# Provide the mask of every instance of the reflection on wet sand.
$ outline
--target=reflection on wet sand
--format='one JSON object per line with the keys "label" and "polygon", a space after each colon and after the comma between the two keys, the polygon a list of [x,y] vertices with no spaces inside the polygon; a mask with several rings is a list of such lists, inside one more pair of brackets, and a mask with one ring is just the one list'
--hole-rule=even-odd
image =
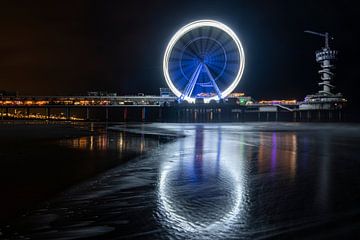
{"label": "reflection on wet sand", "polygon": [[[242,179],[242,175],[243,171],[242,166],[244,162],[243,155],[243,149],[236,146],[226,145],[222,145],[222,134],[221,127],[216,131],[212,132],[204,131],[203,126],[196,126],[195,133],[186,138],[179,140],[178,147],[179,145],[178,154],[170,161],[164,160],[161,169],[158,191],[159,205],[159,221],[166,227],[191,234],[203,234],[217,232],[223,232],[232,227],[242,209],[242,205],[244,179]],[[233,155],[238,156],[238,161],[233,161]]]}
{"label": "reflection on wet sand", "polygon": [[144,153],[145,150],[149,149],[149,146],[154,147],[152,142],[150,146],[150,142],[146,140],[143,134],[139,137],[134,137],[130,134],[127,135],[124,131],[119,133],[107,134],[105,133],[98,135],[85,136],[83,137],[72,139],[62,140],[61,144],[69,147],[82,150],[97,151],[102,151],[115,150],[121,152],[131,150],[136,150],[141,153]]}
{"label": "reflection on wet sand", "polygon": [[288,175],[292,179],[296,176],[297,164],[297,153],[298,151],[297,134],[293,132],[279,132],[267,133],[261,132],[259,136],[258,164],[259,173],[270,172],[273,174],[284,174]]}
{"label": "reflection on wet sand", "polygon": [[140,152],[152,148],[151,154],[117,167],[69,191],[58,199],[22,218],[21,226],[11,226],[9,237],[20,233],[25,237],[37,239],[63,239],[67,237],[91,237],[98,239],[242,239],[276,238],[289,239],[297,238],[299,231],[307,238],[327,236],[329,223],[337,227],[329,231],[342,234],[350,226],[353,230],[357,225],[350,220],[358,217],[360,197],[358,167],[358,143],[360,139],[360,129],[356,133],[351,129],[346,132],[333,130],[328,132],[318,132],[318,126],[289,124],[280,125],[281,130],[274,130],[273,125],[260,124],[224,125],[205,124],[201,125],[184,124],[160,125],[167,129],[186,133],[187,137],[178,139],[156,148],[158,141],[150,145],[148,137],[136,135],[134,139],[127,133],[122,132],[70,140],[64,140],[62,144],[100,157],[99,162],[104,160],[114,152],[118,153],[133,148]]}

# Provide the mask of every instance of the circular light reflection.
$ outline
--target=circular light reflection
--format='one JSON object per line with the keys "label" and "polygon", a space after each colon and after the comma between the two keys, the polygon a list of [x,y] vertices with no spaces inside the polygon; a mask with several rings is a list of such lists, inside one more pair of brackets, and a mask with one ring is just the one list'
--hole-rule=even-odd
{"label": "circular light reflection", "polygon": [[[172,184],[173,176],[179,173],[179,169],[187,172],[185,174],[191,175],[190,171],[198,171],[193,169],[199,159],[198,152],[193,155],[184,153],[188,150],[180,150],[179,158],[172,161],[165,161],[161,170],[158,188],[159,207],[165,222],[169,222],[172,228],[176,228],[186,232],[198,233],[223,231],[235,222],[240,211],[243,195],[243,184],[241,180],[241,172],[237,163],[233,159],[218,157],[219,159],[210,156],[216,156],[216,151],[211,154],[204,154],[201,160],[203,167],[202,174],[206,177],[213,177],[210,171],[217,170],[227,178],[227,184],[231,183],[231,194],[225,197],[231,198],[230,205],[227,210],[216,215],[216,217],[210,221],[203,221],[203,219],[195,219],[200,215],[196,213],[190,215],[185,213],[190,211],[184,208],[185,205],[192,204],[192,202],[180,205],[177,204],[182,200],[171,198],[174,196],[173,191],[178,189],[168,189]],[[203,145],[197,143],[198,137],[186,137],[182,144],[188,148],[189,145],[197,147],[202,146],[207,146],[216,150],[216,144],[212,147],[210,141],[215,137],[203,137],[211,140],[206,140]],[[197,185],[186,179],[180,183],[183,189],[196,188]],[[202,191],[199,189],[191,189],[191,191],[181,192],[180,195],[174,195],[177,197],[185,196],[183,202],[188,200],[193,196],[187,196],[187,194],[191,194],[195,191]],[[220,202],[214,204],[224,204],[229,203],[223,199],[224,195],[220,197]],[[183,157],[190,157],[191,160],[181,159],[181,154],[185,154]],[[217,166],[216,161],[220,161]],[[200,199],[194,199],[195,202]],[[183,174],[181,178],[185,178]],[[221,146],[221,143],[217,146]],[[214,187],[210,185],[209,187]]]}

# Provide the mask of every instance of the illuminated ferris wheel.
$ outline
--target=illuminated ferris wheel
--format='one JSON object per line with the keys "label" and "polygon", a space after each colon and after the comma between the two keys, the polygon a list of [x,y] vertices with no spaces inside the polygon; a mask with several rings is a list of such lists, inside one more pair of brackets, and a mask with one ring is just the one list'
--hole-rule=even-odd
{"label": "illuminated ferris wheel", "polygon": [[205,102],[222,99],[232,92],[239,82],[243,73],[245,61],[244,51],[240,41],[234,32],[227,26],[217,21],[211,20],[199,20],[188,24],[181,28],[171,39],[166,49],[163,62],[163,70],[166,81],[169,87],[172,91],[181,101],[186,100],[190,102],[194,102],[196,98],[203,98]]}

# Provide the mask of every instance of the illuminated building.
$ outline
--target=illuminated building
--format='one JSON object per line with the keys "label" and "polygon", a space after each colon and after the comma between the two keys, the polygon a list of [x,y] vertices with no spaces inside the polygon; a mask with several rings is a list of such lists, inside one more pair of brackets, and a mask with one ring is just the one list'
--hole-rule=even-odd
{"label": "illuminated building", "polygon": [[331,70],[335,68],[334,61],[337,59],[338,51],[330,49],[329,42],[329,38],[330,38],[328,33],[320,33],[309,31],[305,31],[308,33],[323,37],[324,37],[325,41],[325,46],[320,50],[316,52],[316,61],[320,64],[321,70],[318,71],[321,77],[321,80],[318,84],[323,87],[318,93],[306,96],[304,102],[299,105],[300,110],[319,109],[317,110],[326,109],[341,109],[347,101],[340,93],[335,94],[330,91],[335,87],[332,84],[335,75]]}

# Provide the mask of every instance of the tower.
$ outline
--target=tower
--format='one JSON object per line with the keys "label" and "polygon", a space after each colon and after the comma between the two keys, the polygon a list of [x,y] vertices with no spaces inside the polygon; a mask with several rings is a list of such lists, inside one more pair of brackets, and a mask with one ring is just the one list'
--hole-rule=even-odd
{"label": "tower", "polygon": [[325,39],[325,47],[324,47],[320,50],[316,52],[316,61],[320,64],[321,68],[322,69],[318,71],[321,76],[321,82],[319,82],[319,85],[322,86],[322,90],[319,91],[319,94],[330,95],[332,95],[331,91],[334,87],[331,83],[334,77],[334,73],[331,70],[335,68],[332,64],[336,59],[337,57],[337,53],[339,53],[335,50],[331,50],[329,46],[329,34],[326,32],[327,33],[323,34]]}
{"label": "tower", "polygon": [[300,110],[321,109],[325,109],[329,110],[334,109],[340,109],[347,100],[343,97],[341,93],[334,94],[332,91],[335,87],[333,84],[333,82],[335,75],[333,71],[335,68],[335,62],[339,51],[330,49],[329,40],[334,38],[329,36],[328,32],[324,33],[320,33],[311,31],[304,31],[307,33],[323,37],[325,41],[324,46],[322,49],[315,52],[316,61],[319,63],[321,68],[318,72],[320,75],[320,82],[317,84],[322,88],[315,94],[306,96],[304,101],[300,105]]}

